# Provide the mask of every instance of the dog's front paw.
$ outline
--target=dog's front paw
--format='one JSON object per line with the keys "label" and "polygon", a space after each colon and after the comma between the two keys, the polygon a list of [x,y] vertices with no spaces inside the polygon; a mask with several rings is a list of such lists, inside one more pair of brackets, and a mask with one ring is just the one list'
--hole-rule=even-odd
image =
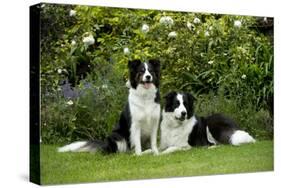
{"label": "dog's front paw", "polygon": [[144,151],[143,150],[142,154],[148,154],[152,153],[152,149],[148,149]]}
{"label": "dog's front paw", "polygon": [[141,156],[142,154],[141,150],[136,150],[134,154],[134,156]]}
{"label": "dog's front paw", "polygon": [[157,148],[152,150],[153,155],[159,155],[159,152]]}

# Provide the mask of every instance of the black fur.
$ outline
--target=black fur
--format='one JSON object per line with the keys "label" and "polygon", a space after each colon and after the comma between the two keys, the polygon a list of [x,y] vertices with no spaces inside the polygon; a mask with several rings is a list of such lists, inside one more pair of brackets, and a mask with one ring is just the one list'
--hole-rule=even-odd
{"label": "black fur", "polygon": [[207,126],[206,121],[203,117],[197,117],[196,115],[197,122],[194,127],[190,135],[189,136],[188,140],[187,140],[189,144],[190,145],[194,147],[195,146],[205,146],[214,145],[208,141],[207,137],[206,126]]}
{"label": "black fur", "polygon": [[125,139],[127,143],[127,147],[130,147],[130,135],[131,119],[131,115],[129,107],[129,104],[127,103],[124,110],[122,112],[120,116],[119,121],[115,126],[110,136],[108,136],[106,140],[107,140],[108,143],[106,147],[102,148],[108,153],[117,152],[117,148],[116,141],[121,141],[119,140]]}
{"label": "black fur", "polygon": [[153,82],[157,89],[158,87],[159,89],[160,81],[160,61],[155,59],[152,59],[148,61],[148,66],[152,75],[155,79],[152,80],[154,80]]}
{"label": "black fur", "polygon": [[235,131],[240,129],[239,127],[234,120],[222,114],[214,114],[207,117],[206,118],[206,124],[207,124],[212,135],[216,140],[220,141],[220,143],[227,144],[229,141],[230,137]]}
{"label": "black fur", "polygon": [[160,93],[159,88],[156,93],[156,95],[154,101],[156,103],[160,104]]}
{"label": "black fur", "polygon": [[167,112],[173,112],[175,108],[177,108],[179,105],[180,104],[176,102],[176,98],[177,92],[173,91],[165,95],[165,103],[166,101],[164,109]]}
{"label": "black fur", "polygon": [[138,84],[138,80],[136,78],[137,76],[136,75],[139,70],[138,70],[141,64],[142,64],[140,60],[131,60],[133,61],[129,61],[128,65],[129,71],[129,78],[131,85],[132,88],[136,89],[136,88]]}

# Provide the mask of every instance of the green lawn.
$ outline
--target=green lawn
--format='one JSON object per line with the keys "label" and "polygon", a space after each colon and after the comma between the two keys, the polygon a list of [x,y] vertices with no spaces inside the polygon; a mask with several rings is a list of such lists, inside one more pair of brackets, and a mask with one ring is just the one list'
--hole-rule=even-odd
{"label": "green lawn", "polygon": [[54,184],[69,183],[88,182],[109,181],[135,179],[162,178],[166,177],[187,176],[192,176],[214,174],[237,173],[245,172],[268,171],[273,171],[273,141],[260,141],[254,144],[245,145],[238,147],[226,145],[212,149],[202,148],[194,148],[188,151],[181,151],[166,155],[159,156],[147,155],[138,157],[131,154],[121,154],[103,155],[100,153],[56,153],[56,146],[46,145],[42,145],[41,150],[41,178],[42,184]]}

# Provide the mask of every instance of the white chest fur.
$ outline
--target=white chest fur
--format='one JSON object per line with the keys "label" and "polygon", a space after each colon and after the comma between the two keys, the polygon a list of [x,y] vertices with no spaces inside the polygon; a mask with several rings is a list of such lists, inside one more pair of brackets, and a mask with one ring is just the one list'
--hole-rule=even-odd
{"label": "white chest fur", "polygon": [[130,138],[132,147],[135,147],[135,153],[140,156],[141,152],[141,143],[143,143],[150,138],[151,148],[154,153],[158,153],[156,141],[157,139],[157,132],[159,124],[160,116],[160,104],[154,102],[157,90],[154,86],[148,89],[143,88],[142,86],[138,86],[136,89],[131,88],[129,92],[129,104],[131,116],[131,127],[130,131],[131,133]]}
{"label": "white chest fur", "polygon": [[163,112],[163,119],[161,123],[161,141],[160,145],[161,149],[165,149],[169,147],[190,147],[188,143],[188,138],[193,128],[197,121],[195,117],[194,116],[191,118],[182,122],[178,120],[176,120],[173,114],[168,112]]}
{"label": "white chest fur", "polygon": [[132,125],[140,126],[141,130],[141,135],[144,136],[150,136],[151,131],[156,125],[155,126],[155,121],[159,122],[160,116],[160,104],[154,102],[155,98],[156,88],[154,87],[149,89],[145,89],[140,86],[138,86],[137,90],[133,89],[130,89],[129,98],[129,103],[132,121]]}

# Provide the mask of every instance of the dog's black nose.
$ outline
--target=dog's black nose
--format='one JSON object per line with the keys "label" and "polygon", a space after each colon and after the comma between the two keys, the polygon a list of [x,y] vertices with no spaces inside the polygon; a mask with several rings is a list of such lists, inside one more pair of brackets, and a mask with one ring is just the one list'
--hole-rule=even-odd
{"label": "dog's black nose", "polygon": [[150,75],[146,75],[146,79],[149,80],[151,79],[151,76]]}
{"label": "dog's black nose", "polygon": [[183,116],[185,116],[187,113],[184,111],[182,111],[181,114]]}

